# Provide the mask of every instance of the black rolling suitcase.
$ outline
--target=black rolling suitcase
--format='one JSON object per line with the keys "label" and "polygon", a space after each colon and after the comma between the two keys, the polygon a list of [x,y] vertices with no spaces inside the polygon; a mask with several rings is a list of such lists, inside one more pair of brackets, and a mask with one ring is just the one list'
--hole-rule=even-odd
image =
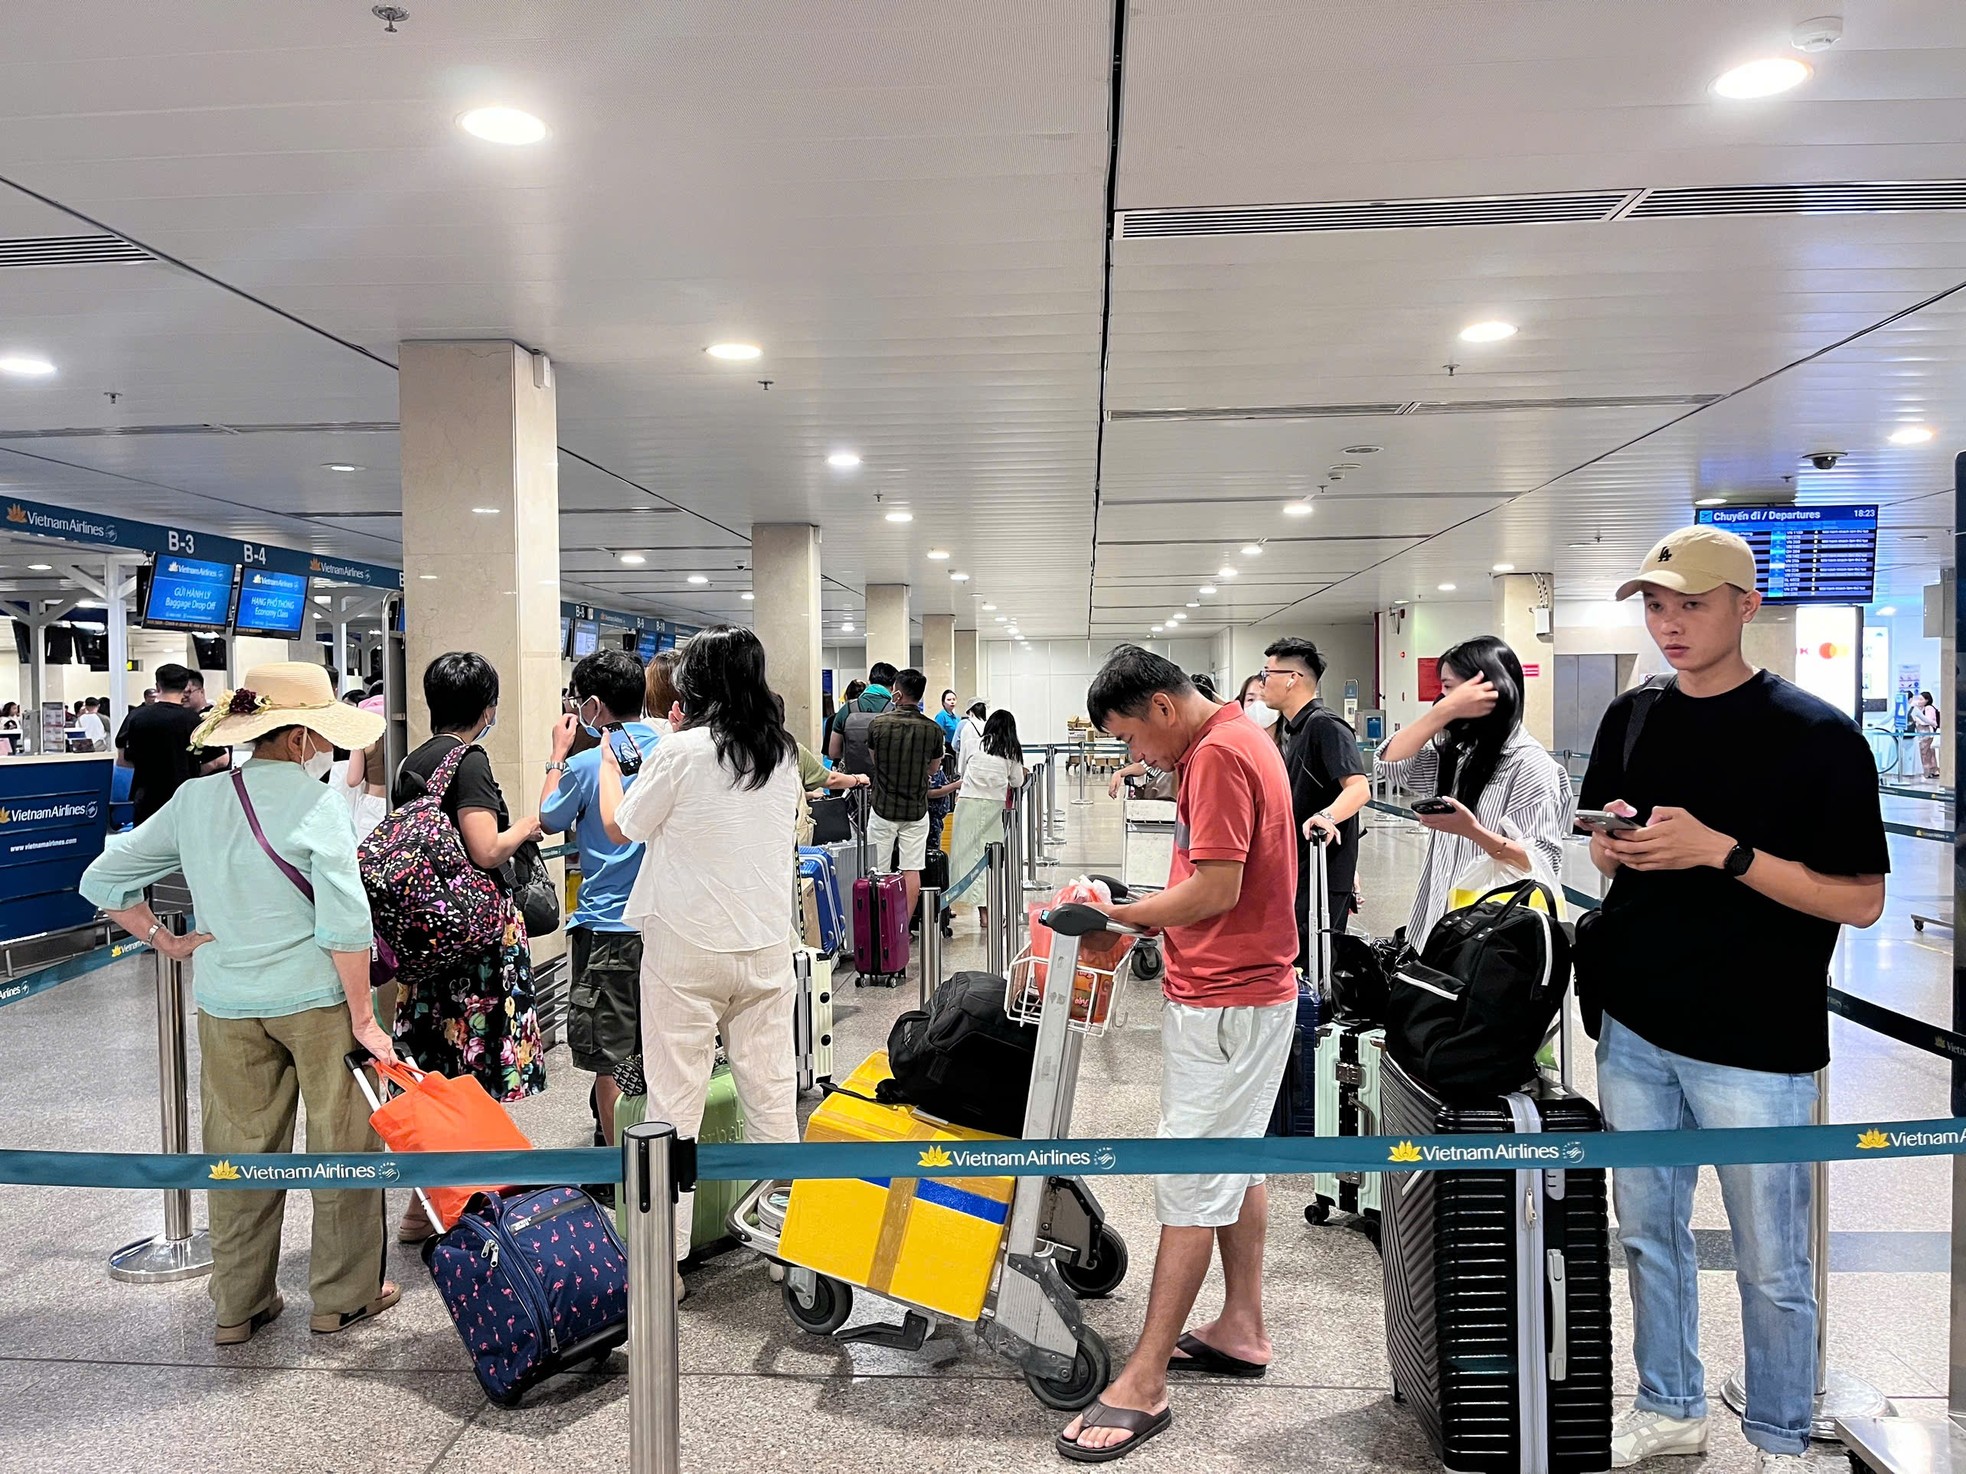
{"label": "black rolling suitcase", "polygon": [[1466,1135],[1529,1133],[1552,1134],[1556,1165],[1548,1168],[1392,1173],[1384,1182],[1383,1239],[1387,1343],[1397,1397],[1413,1406],[1446,1467],[1464,1474],[1593,1474],[1610,1466],[1611,1380],[1611,1308],[1606,1173],[1562,1166],[1562,1138],[1603,1129],[1592,1103],[1552,1084],[1470,1105],[1446,1105],[1388,1058],[1381,1081],[1382,1131],[1397,1136]]}

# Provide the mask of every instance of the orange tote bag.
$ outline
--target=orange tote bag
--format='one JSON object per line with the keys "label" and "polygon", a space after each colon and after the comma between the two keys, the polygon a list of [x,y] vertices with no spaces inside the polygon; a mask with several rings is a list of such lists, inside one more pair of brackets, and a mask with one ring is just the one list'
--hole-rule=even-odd
{"label": "orange tote bag", "polygon": [[[450,1078],[425,1072],[399,1062],[372,1061],[372,1068],[402,1090],[371,1113],[370,1122],[388,1149],[398,1152],[439,1152],[531,1150],[531,1142],[475,1077]],[[442,1228],[453,1226],[474,1192],[495,1190],[489,1187],[452,1186],[430,1187],[423,1191]]]}

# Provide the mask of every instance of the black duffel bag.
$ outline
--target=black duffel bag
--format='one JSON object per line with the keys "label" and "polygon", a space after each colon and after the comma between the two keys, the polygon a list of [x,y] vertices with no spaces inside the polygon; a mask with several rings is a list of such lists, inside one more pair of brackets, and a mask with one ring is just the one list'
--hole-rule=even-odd
{"label": "black duffel bag", "polygon": [[[1435,924],[1419,957],[1404,958],[1392,975],[1387,1014],[1386,1049],[1402,1068],[1445,1099],[1487,1096],[1517,1090],[1535,1075],[1535,1059],[1553,1024],[1571,977],[1571,937],[1558,916],[1558,898],[1541,882],[1527,880],[1492,890],[1471,905],[1446,914]],[[1545,910],[1529,904],[1539,897]]]}
{"label": "black duffel bag", "polygon": [[1014,1022],[1005,1012],[1006,981],[984,971],[957,972],[937,987],[926,1010],[904,1012],[894,1023],[887,1042],[891,1078],[880,1083],[875,1094],[882,1104],[909,1104],[955,1124],[1011,1138],[1022,1134],[1036,1035],[1035,1027]]}
{"label": "black duffel bag", "polygon": [[1333,934],[1330,939],[1331,971],[1329,981],[1330,1016],[1350,1022],[1378,1025],[1385,1021],[1390,975],[1404,949],[1404,929],[1393,938],[1375,940],[1350,932]]}

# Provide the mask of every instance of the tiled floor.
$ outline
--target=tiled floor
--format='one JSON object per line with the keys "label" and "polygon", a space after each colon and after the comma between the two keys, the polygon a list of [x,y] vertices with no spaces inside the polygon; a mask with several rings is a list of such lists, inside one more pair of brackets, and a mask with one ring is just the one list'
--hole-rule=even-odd
{"label": "tiled floor", "polygon": [[[159,1226],[159,1204],[148,1193],[0,1190],[0,1471],[138,1471],[512,1471],[625,1468],[627,1443],[624,1366],[551,1384],[516,1412],[487,1406],[427,1277],[412,1258],[398,1264],[405,1302],[378,1322],[329,1339],[309,1335],[304,1324],[306,1199],[291,1201],[283,1275],[289,1313],[245,1348],[213,1348],[203,1286],[132,1287],[107,1281],[105,1255]],[[827,1467],[882,1473],[963,1466],[979,1473],[1055,1466],[1049,1438],[1063,1420],[1038,1405],[1012,1369],[961,1328],[943,1328],[920,1354],[816,1341],[794,1330],[758,1260],[730,1253],[695,1271],[682,1322],[684,1468],[700,1472]],[[1127,1462],[1140,1471],[1436,1470],[1414,1418],[1390,1401],[1376,1255],[1358,1233],[1304,1225],[1302,1182],[1278,1180],[1267,1279],[1277,1366],[1262,1385],[1198,1384],[1179,1388],[1174,1429]],[[1863,1267],[1833,1275],[1832,1359],[1877,1383],[1911,1413],[1939,1416],[1946,1382],[1947,1280],[1931,1266],[1948,1223],[1949,1165],[1936,1160],[1835,1166],[1831,1182],[1837,1258]],[[150,1149],[157,1143],[150,977],[146,963],[129,963],[4,1010],[10,1068],[0,1080],[0,1142],[9,1147]],[[1949,1009],[1948,934],[1914,934],[1908,914],[1944,904],[1949,881],[1941,845],[1894,839],[1893,904],[1879,926],[1845,944],[1842,985],[1934,1020]],[[1087,1047],[1077,1125],[1090,1135],[1151,1133],[1158,1086],[1154,998],[1144,995],[1124,1027]],[[1939,1062],[1837,1023],[1834,1119],[1943,1115],[1947,1077]],[[1090,1319],[1122,1356],[1142,1316],[1154,1241],[1149,1184],[1122,1179],[1099,1185],[1110,1216],[1133,1248],[1133,1273],[1117,1297],[1090,1307]],[[1375,817],[1363,864],[1364,925],[1377,932],[1402,922],[1423,843],[1412,827]],[[577,1144],[586,1140],[586,1080],[555,1053],[550,1091],[518,1112],[536,1143]],[[893,992],[842,990],[840,1072],[884,1041],[892,1017],[914,1001],[913,984]],[[1739,1317],[1730,1274],[1703,1275],[1704,1342],[1716,1380],[1740,1361]],[[1068,805],[1068,856],[1075,868],[1114,869],[1120,852],[1116,805]],[[1752,1451],[1726,1426],[1698,1470],[1751,1470]],[[962,919],[944,961],[949,970],[980,963],[973,921]],[[1710,1175],[1695,1223],[1719,1231],[1724,1220]],[[1628,1344],[1628,1317],[1618,1289],[1619,1345]],[[1198,1316],[1220,1295],[1212,1280]]]}

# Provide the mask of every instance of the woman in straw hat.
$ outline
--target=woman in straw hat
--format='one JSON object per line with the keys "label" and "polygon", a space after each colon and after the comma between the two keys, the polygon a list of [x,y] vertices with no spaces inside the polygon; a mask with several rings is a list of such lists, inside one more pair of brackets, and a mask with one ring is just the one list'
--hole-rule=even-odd
{"label": "woman in straw hat", "polygon": [[[201,1056],[202,1146],[207,1154],[228,1156],[292,1150],[297,1100],[306,1103],[308,1150],[321,1154],[381,1150],[344,1057],[358,1042],[379,1057],[392,1057],[390,1038],[373,1017],[369,975],[373,927],[346,803],[318,780],[335,747],[366,748],[381,734],[383,718],[338,702],[320,665],[281,662],[249,670],[242,689],[222,695],[192,739],[195,747],[251,746],[252,760],[234,773],[186,782],[161,809],[126,837],[115,838],[82,877],[80,892],[119,925],[170,958],[197,958],[192,976]],[[383,1278],[386,1237],[384,1196],[381,1190],[334,1190],[315,1194],[310,1259],[313,1332],[331,1334],[388,1309],[401,1293]],[[226,1189],[210,1193],[209,1214],[218,1345],[243,1344],[284,1309],[276,1281],[285,1193]],[[144,898],[145,887],[182,871],[200,930],[180,937],[157,919]]]}

